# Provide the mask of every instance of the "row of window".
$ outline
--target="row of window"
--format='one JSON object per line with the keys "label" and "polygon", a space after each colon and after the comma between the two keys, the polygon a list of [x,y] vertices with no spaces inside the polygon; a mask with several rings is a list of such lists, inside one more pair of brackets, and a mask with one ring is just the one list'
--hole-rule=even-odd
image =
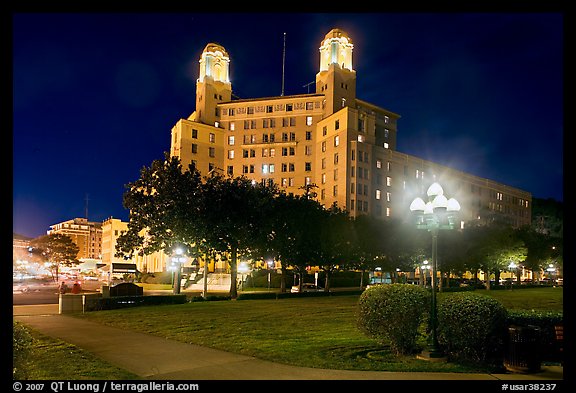
{"label": "row of window", "polygon": [[284,111],[289,112],[297,110],[311,110],[320,108],[320,101],[313,102],[309,101],[308,102],[286,103],[287,104],[282,103],[270,105],[263,105],[243,107],[231,108],[222,108],[223,115],[233,116],[238,115],[261,113],[271,113],[280,111]]}
{"label": "row of window", "polygon": [[[276,156],[276,148],[261,148],[261,157],[272,157],[272,158]],[[256,149],[242,149],[242,158],[256,158]],[[295,147],[282,147],[281,150],[281,156],[295,156]],[[312,156],[312,146],[308,145],[305,148],[305,156]],[[235,150],[228,150],[227,155],[228,159],[235,159]],[[197,149],[192,152],[197,153]]]}
{"label": "row of window", "polygon": [[[243,136],[243,144],[269,143],[273,143],[276,142],[276,136],[274,133],[268,134],[262,134],[262,139],[258,140],[256,134],[247,134]],[[296,132],[291,132],[289,133],[282,133],[281,138],[282,142],[296,142]],[[232,146],[235,145],[236,139],[235,135],[228,135],[228,145]],[[305,139],[309,141],[312,140],[312,131],[305,131]]]}
{"label": "row of window", "polygon": [[[261,164],[261,173],[264,174],[275,173],[276,167],[275,169],[276,164]],[[295,163],[280,163],[281,172],[295,172]],[[245,174],[251,173],[255,173],[255,165],[243,165],[242,173]],[[311,171],[311,162],[304,162],[304,169],[307,173]],[[233,175],[233,166],[228,166],[228,173]]]}

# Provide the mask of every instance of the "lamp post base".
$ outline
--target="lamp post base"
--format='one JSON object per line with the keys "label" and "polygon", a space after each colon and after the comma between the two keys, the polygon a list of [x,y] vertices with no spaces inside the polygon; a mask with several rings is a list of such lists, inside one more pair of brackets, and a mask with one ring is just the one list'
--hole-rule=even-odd
{"label": "lamp post base", "polygon": [[426,350],[417,355],[417,359],[430,361],[435,362],[447,362],[447,357],[443,354],[441,352],[435,351]]}

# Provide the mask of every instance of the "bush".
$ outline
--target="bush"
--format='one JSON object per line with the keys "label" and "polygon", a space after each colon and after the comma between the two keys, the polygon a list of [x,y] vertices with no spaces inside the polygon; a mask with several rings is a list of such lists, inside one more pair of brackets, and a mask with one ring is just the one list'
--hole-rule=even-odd
{"label": "bush", "polygon": [[33,339],[28,329],[23,324],[13,321],[13,379],[27,379],[27,360],[33,343]]}
{"label": "bush", "polygon": [[495,365],[500,367],[507,330],[507,310],[500,302],[491,297],[471,292],[459,292],[443,298],[438,305],[438,341],[450,358],[464,362],[477,363],[485,365]]}
{"label": "bush", "polygon": [[392,351],[398,355],[415,353],[418,348],[417,342],[420,326],[428,306],[428,294],[426,290],[419,286],[407,284],[388,284],[371,287],[363,292],[359,299],[357,321],[358,328],[365,334],[383,344],[389,344]]}

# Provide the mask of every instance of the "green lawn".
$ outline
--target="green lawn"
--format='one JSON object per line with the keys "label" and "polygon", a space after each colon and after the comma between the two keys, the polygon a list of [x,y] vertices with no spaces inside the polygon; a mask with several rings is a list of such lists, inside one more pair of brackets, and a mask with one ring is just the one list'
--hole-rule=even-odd
{"label": "green lawn", "polygon": [[27,380],[130,380],[141,379],[138,375],[131,373],[104,361],[91,354],[61,340],[49,337],[29,328],[33,341],[31,352],[27,354],[23,369],[25,374],[20,378]]}
{"label": "green lawn", "polygon": [[538,288],[495,290],[476,290],[476,292],[493,297],[502,303],[508,310],[531,310],[554,311],[563,309],[563,287],[547,287],[543,288]]}
{"label": "green lawn", "polygon": [[[282,363],[310,367],[359,370],[407,371],[446,371],[459,372],[482,371],[450,363],[432,363],[416,359],[411,356],[397,357],[390,353],[387,347],[378,346],[376,342],[362,334],[356,327],[356,311],[358,295],[347,296],[292,298],[277,300],[259,300],[196,302],[179,305],[144,307],[87,313],[81,316],[93,321],[118,327],[140,331],[172,339],[242,354]],[[536,288],[511,291],[476,291],[500,299],[508,309],[551,309],[562,310],[562,288]],[[439,295],[448,297],[451,293],[443,293]]]}
{"label": "green lawn", "polygon": [[[356,309],[359,295],[323,297],[289,298],[278,300],[254,300],[195,302],[179,305],[151,306],[76,314],[81,318],[104,324],[152,334],[172,339],[256,357],[276,362],[308,367],[358,370],[452,372],[484,372],[489,370],[464,366],[452,363],[436,363],[419,360],[412,356],[396,357],[389,350],[362,334],[356,327]],[[35,342],[30,358],[28,379],[119,379],[139,379],[134,375],[109,364],[74,346],[33,331]],[[562,310],[563,298],[563,288],[534,288],[536,289],[475,291],[499,299],[508,309],[545,310]],[[439,297],[450,296],[450,293],[440,293]]]}

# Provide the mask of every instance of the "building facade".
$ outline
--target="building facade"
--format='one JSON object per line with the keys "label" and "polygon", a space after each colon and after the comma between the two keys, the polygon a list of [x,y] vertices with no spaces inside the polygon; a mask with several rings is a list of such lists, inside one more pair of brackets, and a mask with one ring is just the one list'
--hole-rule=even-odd
{"label": "building facade", "polygon": [[133,256],[129,261],[115,256],[117,240],[124,232],[128,231],[128,223],[111,217],[103,221],[102,226],[102,263],[108,265],[110,270],[114,272],[114,265],[117,265],[126,263],[135,264],[138,271],[142,273],[147,273],[162,272],[166,270],[169,265],[169,256],[160,251],[147,255],[142,256],[138,255]]}
{"label": "building facade", "polygon": [[79,248],[77,259],[101,259],[102,255],[102,222],[91,222],[84,218],[75,218],[73,219],[49,226],[51,229],[47,231],[48,235],[59,233],[60,234],[68,235]]}
{"label": "building facade", "polygon": [[192,162],[204,176],[214,169],[231,176],[243,176],[267,184],[276,184],[288,193],[301,194],[306,185],[316,185],[317,199],[327,207],[335,203],[353,216],[368,214],[383,218],[391,217],[400,218],[408,216],[410,203],[415,197],[424,195],[428,186],[435,181],[440,182],[446,193],[460,202],[462,223],[474,220],[487,222],[497,216],[515,226],[529,225],[531,221],[531,193],[396,151],[396,144],[400,115],[357,98],[356,73],[353,67],[353,41],[343,30],[332,29],[319,46],[320,59],[315,92],[307,94],[246,99],[233,99],[229,72],[230,58],[224,47],[214,43],[206,45],[199,61],[200,68],[196,91],[196,109],[190,116],[177,122],[171,132],[171,155],[179,157],[185,169]]}

